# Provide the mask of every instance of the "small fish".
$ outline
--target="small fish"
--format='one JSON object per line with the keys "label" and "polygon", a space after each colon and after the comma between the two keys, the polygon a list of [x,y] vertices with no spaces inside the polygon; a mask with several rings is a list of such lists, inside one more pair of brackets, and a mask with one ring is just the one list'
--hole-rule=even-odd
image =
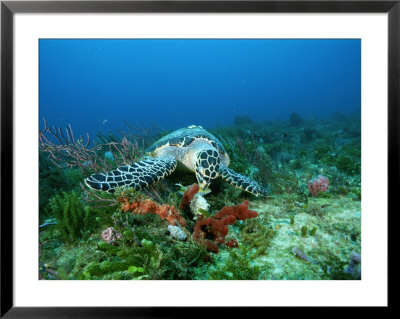
{"label": "small fish", "polygon": [[108,121],[108,119],[106,119],[102,121],[103,125],[107,123]]}

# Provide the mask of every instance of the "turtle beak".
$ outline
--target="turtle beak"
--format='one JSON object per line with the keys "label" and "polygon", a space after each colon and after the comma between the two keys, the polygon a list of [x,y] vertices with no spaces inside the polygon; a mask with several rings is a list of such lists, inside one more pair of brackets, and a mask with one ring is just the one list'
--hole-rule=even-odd
{"label": "turtle beak", "polygon": [[204,176],[204,167],[203,169],[201,165],[197,167],[196,172],[196,176],[200,189],[203,190],[207,189],[211,182],[211,180],[206,176]]}
{"label": "turtle beak", "polygon": [[206,190],[210,184],[210,182],[206,182],[204,179],[203,182],[199,183],[199,186],[202,191]]}

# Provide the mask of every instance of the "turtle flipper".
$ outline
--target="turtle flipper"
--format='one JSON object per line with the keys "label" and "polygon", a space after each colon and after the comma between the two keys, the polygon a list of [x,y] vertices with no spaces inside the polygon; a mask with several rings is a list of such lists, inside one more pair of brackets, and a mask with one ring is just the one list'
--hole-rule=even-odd
{"label": "turtle flipper", "polygon": [[113,193],[117,187],[127,187],[139,190],[161,180],[170,174],[176,169],[177,163],[176,159],[172,157],[167,157],[155,158],[147,157],[143,160],[129,165],[121,166],[111,172],[99,173],[94,174],[85,179],[85,183],[91,188],[98,190],[105,191]]}
{"label": "turtle flipper", "polygon": [[267,190],[255,181],[248,177],[240,174],[229,168],[221,165],[220,170],[220,175],[225,181],[238,188],[251,193],[257,196],[261,195],[263,196],[267,196],[269,195]]}

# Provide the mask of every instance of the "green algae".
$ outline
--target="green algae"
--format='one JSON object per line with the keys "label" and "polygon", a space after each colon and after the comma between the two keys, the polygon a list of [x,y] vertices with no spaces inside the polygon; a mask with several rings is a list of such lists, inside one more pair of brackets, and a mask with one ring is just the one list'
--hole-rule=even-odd
{"label": "green algae", "polygon": [[315,235],[318,228],[315,226],[310,230],[310,233],[309,231],[310,236],[314,236]]}
{"label": "green algae", "polygon": [[74,191],[70,192],[71,193],[63,192],[53,197],[50,201],[50,205],[51,211],[57,219],[57,227],[65,241],[70,242],[81,238],[90,231],[95,223],[94,215],[91,212],[89,206],[84,206],[78,194]]}
{"label": "green algae", "polygon": [[267,227],[263,225],[256,219],[252,219],[247,222],[245,226],[241,230],[241,240],[244,245],[249,249],[254,251],[253,253],[254,257],[267,254],[267,249],[270,245],[271,241],[276,234],[275,230],[271,227]]}
{"label": "green algae", "polygon": [[301,235],[302,237],[306,237],[307,235],[307,229],[308,229],[306,225],[304,225],[303,227],[302,225],[301,231]]}
{"label": "green algae", "polygon": [[252,255],[249,248],[244,245],[240,245],[238,249],[231,250],[228,254],[222,255],[215,267],[212,267],[209,271],[209,276],[205,279],[228,280],[254,280],[258,279],[261,273],[260,267],[254,264]]}

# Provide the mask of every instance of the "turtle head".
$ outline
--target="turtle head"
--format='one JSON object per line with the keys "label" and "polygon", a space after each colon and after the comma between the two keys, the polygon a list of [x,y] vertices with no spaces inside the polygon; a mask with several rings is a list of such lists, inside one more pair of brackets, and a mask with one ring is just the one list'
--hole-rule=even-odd
{"label": "turtle head", "polygon": [[201,189],[204,190],[210,185],[211,181],[219,176],[220,162],[220,158],[217,150],[213,149],[209,149],[205,150],[202,150],[197,153],[197,157],[195,165],[195,172],[198,183]]}

